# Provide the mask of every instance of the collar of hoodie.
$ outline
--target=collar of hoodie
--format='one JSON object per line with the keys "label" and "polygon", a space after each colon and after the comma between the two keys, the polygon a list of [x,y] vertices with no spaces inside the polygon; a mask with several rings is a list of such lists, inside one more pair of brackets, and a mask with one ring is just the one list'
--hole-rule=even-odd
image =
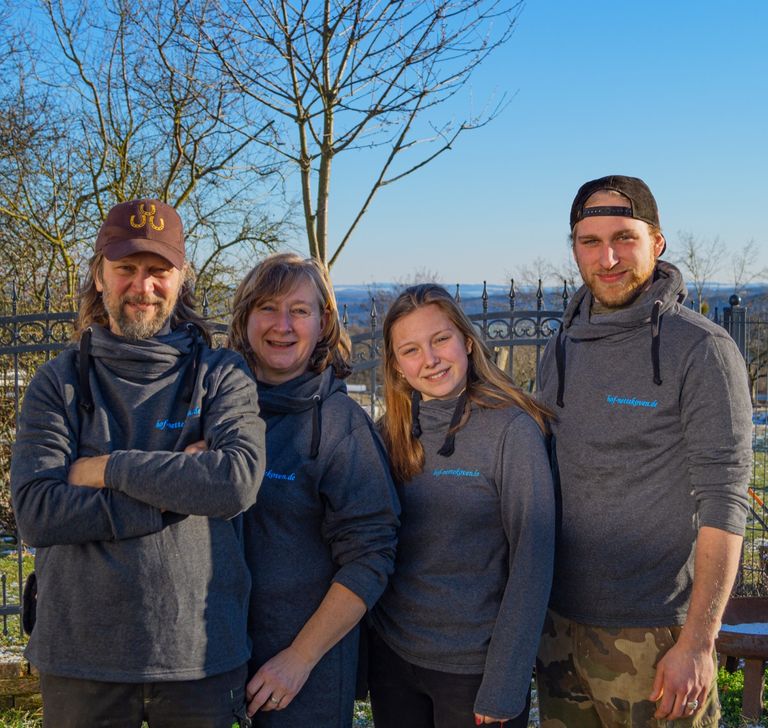
{"label": "collar of hoodie", "polygon": [[95,324],[82,331],[79,344],[79,393],[80,405],[86,412],[93,412],[94,404],[90,384],[90,372],[92,359],[97,359],[116,375],[133,381],[152,380],[187,361],[187,357],[191,357],[191,365],[187,367],[182,395],[185,401],[191,401],[199,365],[198,356],[201,344],[201,333],[195,324],[185,323],[166,334],[134,341],[115,335],[104,327]]}
{"label": "collar of hoodie", "polygon": [[621,336],[644,327],[648,327],[650,338],[649,354],[651,361],[653,382],[657,385],[662,385],[660,357],[662,323],[664,314],[685,300],[687,293],[680,271],[668,262],[658,260],[654,270],[652,283],[630,306],[611,313],[596,315],[591,315],[592,295],[587,286],[582,286],[573,297],[563,317],[563,321],[555,341],[555,354],[558,384],[556,402],[558,407],[565,407],[565,371],[567,363],[567,341],[589,341]]}

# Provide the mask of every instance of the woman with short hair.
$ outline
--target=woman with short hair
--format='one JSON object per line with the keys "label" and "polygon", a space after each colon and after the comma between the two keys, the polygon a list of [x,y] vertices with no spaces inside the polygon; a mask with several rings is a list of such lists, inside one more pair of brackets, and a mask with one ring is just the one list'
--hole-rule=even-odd
{"label": "woman with short hair", "polygon": [[245,276],[235,295],[229,345],[244,355],[257,380],[261,412],[267,423],[267,468],[256,505],[245,514],[244,529],[246,556],[253,579],[249,616],[249,634],[253,644],[250,679],[245,692],[255,726],[311,726],[350,728],[352,720],[358,645],[357,623],[382,593],[393,567],[398,506],[383,448],[365,411],[347,396],[343,378],[350,373],[348,338],[340,327],[334,294],[324,269],[316,262],[289,253],[267,257]]}

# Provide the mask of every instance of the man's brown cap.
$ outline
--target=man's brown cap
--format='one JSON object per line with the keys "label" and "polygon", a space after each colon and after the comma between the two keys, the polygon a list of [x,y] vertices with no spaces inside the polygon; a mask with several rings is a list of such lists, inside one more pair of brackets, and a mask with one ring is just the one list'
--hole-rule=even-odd
{"label": "man's brown cap", "polygon": [[136,253],[147,252],[162,256],[178,269],[182,269],[185,261],[185,246],[182,222],[176,210],[166,203],[152,199],[140,199],[120,203],[112,207],[100,229],[95,244],[95,252],[101,251],[108,260],[113,261]]}

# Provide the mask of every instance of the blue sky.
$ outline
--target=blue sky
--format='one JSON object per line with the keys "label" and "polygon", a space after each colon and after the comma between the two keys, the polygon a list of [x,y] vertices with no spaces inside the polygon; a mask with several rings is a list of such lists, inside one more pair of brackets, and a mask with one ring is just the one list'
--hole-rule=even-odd
{"label": "blue sky", "polygon": [[[686,231],[706,240],[719,236],[724,248],[718,279],[729,280],[731,255],[750,239],[760,246],[759,267],[768,266],[768,231],[765,220],[768,203],[768,65],[768,4],[763,0],[730,3],[647,0],[636,2],[556,0],[528,0],[511,41],[486,63],[472,82],[472,102],[477,106],[502,93],[514,95],[503,115],[487,127],[463,136],[455,149],[415,175],[382,191],[331,273],[338,284],[406,279],[418,270],[429,270],[446,283],[483,281],[500,283],[542,258],[560,266],[567,256],[568,213],[575,190],[585,181],[611,172],[639,176],[648,182],[657,199],[670,257],[678,246],[678,231]],[[366,161],[360,156],[336,159],[331,235],[339,235],[354,211]]]}

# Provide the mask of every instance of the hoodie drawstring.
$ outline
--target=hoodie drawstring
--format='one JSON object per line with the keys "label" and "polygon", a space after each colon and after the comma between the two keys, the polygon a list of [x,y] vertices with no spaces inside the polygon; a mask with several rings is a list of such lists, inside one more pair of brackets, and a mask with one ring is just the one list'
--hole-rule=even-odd
{"label": "hoodie drawstring", "polygon": [[89,380],[90,358],[90,343],[92,332],[92,327],[87,327],[83,332],[80,339],[79,356],[79,377],[80,405],[85,411],[91,413],[94,409],[93,398]]}
{"label": "hoodie drawstring", "polygon": [[651,352],[653,371],[653,380],[656,385],[662,385],[662,380],[660,374],[660,359],[659,355],[660,345],[660,335],[661,311],[662,301],[657,299],[654,303],[651,316],[651,329],[652,335]]}
{"label": "hoodie drawstring", "polygon": [[455,446],[455,439],[456,429],[464,413],[467,401],[467,394],[465,389],[459,398],[453,413],[448,432],[442,447],[438,450],[438,454],[449,458],[454,452]]}
{"label": "hoodie drawstring", "polygon": [[320,416],[320,404],[321,398],[319,394],[315,394],[312,398],[313,403],[312,414],[312,437],[310,447],[310,457],[314,459],[318,456],[319,451],[321,427]]}
{"label": "hoodie drawstring", "polygon": [[565,363],[565,346],[562,339],[563,327],[561,326],[558,332],[555,345],[555,354],[558,382],[556,402],[558,407],[564,408],[564,389],[565,383],[564,379]]}
{"label": "hoodie drawstring", "polygon": [[186,327],[192,336],[191,363],[188,367],[185,378],[184,386],[182,390],[182,397],[185,402],[191,402],[198,371],[199,333],[197,326],[191,323],[187,323]]}
{"label": "hoodie drawstring", "polygon": [[413,389],[411,393],[411,433],[413,437],[420,438],[422,431],[419,419],[420,409],[421,393],[417,390]]}

